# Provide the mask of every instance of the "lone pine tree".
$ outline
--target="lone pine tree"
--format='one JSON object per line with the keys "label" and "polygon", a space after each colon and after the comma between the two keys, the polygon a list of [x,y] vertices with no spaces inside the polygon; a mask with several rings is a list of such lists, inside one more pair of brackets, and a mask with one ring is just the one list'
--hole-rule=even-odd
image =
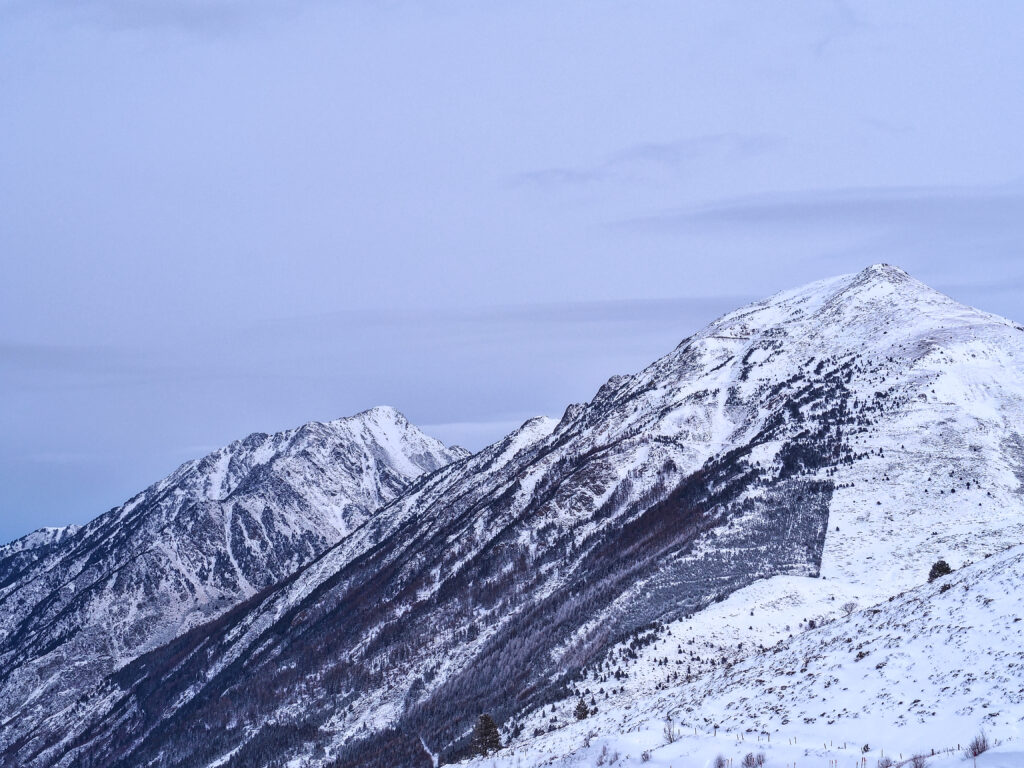
{"label": "lone pine tree", "polygon": [[942,576],[950,574],[952,570],[948,563],[944,560],[940,559],[931,567],[927,581],[931,582]]}
{"label": "lone pine tree", "polygon": [[478,755],[485,756],[494,751],[501,749],[500,735],[496,723],[490,715],[485,713],[480,715],[472,735],[472,748]]}
{"label": "lone pine tree", "polygon": [[574,713],[577,720],[582,720],[587,718],[590,713],[590,711],[584,699],[581,696],[575,708]]}

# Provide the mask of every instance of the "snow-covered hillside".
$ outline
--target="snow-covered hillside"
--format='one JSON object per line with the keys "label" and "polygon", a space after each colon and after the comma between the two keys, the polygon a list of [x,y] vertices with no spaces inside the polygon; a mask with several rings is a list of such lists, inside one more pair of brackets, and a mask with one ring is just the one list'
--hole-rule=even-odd
{"label": "snow-covered hillside", "polygon": [[[807,349],[811,361],[820,359],[822,349],[851,348],[842,355],[859,361],[845,386],[852,402],[874,404],[845,435],[854,458],[827,468],[823,474],[833,481],[819,577],[777,576],[749,585],[691,617],[663,625],[657,643],[637,649],[635,638],[609,651],[600,666],[586,670],[586,688],[599,689],[620,701],[641,701],[660,687],[700,675],[747,656],[752,649],[773,644],[845,613],[843,606],[866,607],[924,582],[929,565],[941,556],[957,566],[1024,540],[1024,512],[1020,483],[1024,463],[1018,418],[1022,411],[1021,326],[962,306],[931,290],[895,268],[879,265],[855,276],[834,279],[782,294],[724,317],[696,338],[703,347],[745,341],[743,358],[760,363],[746,380],[780,378],[777,367],[792,338]],[[787,347],[764,353],[764,324],[785,317]],[[550,712],[523,713],[517,726],[527,733],[550,727]],[[637,652],[630,677],[609,677],[610,659],[622,660]],[[754,452],[757,463],[772,464],[782,443],[765,443]],[[662,655],[666,647],[684,649],[681,658]],[[570,711],[578,699],[568,696],[558,707]],[[873,351],[872,359],[856,353],[857,344]]]}
{"label": "snow-covered hillside", "polygon": [[363,524],[375,510],[401,493],[413,479],[466,455],[423,434],[392,408],[383,407],[327,423],[314,423],[273,435],[255,434],[178,468],[173,474],[82,528],[45,529],[0,548],[0,687],[0,745],[9,745],[80,697],[112,670],[279,581]]}
{"label": "snow-covered hillside", "polygon": [[491,712],[516,744],[557,725],[588,687],[595,706],[643,714],[656,696],[743,662],[752,652],[836,619],[848,603],[864,609],[924,583],[931,563],[943,556],[956,567],[1024,541],[1024,331],[1019,325],[958,304],[893,267],[880,265],[790,291],[725,315],[638,374],[612,377],[589,403],[569,406],[559,421],[533,419],[508,438],[415,484],[316,560],[240,608],[132,662],[5,756],[31,766],[249,766],[294,761],[296,766],[430,766],[429,751],[448,761],[466,756],[468,733],[480,711]]}
{"label": "snow-covered hillside", "polygon": [[0,585],[6,584],[9,579],[33,562],[43,557],[78,530],[81,526],[71,525],[70,526],[41,528],[16,540],[0,546]]}
{"label": "snow-covered hillside", "polygon": [[[598,712],[579,722],[571,713],[579,698],[570,698],[534,717],[544,734],[520,739],[492,757],[469,762],[470,766],[594,766],[602,753],[620,756],[603,764],[625,766],[709,765],[718,753],[738,763],[749,752],[765,752],[768,765],[855,765],[864,758],[872,768],[886,754],[898,762],[920,753],[928,756],[932,766],[974,765],[963,757],[963,749],[980,731],[1003,744],[978,761],[978,765],[1024,765],[1024,546],[1018,545],[939,579],[793,637],[702,674],[690,682],[666,682],[674,671],[689,664],[693,647],[676,626],[658,628],[638,658],[616,662],[628,676],[626,690],[606,697],[597,690],[617,688],[619,682],[580,681],[588,703],[596,692]],[[718,617],[711,610],[702,621],[712,633]],[[798,605],[788,612],[793,627],[803,619]],[[669,744],[666,729],[669,720],[678,740]]]}

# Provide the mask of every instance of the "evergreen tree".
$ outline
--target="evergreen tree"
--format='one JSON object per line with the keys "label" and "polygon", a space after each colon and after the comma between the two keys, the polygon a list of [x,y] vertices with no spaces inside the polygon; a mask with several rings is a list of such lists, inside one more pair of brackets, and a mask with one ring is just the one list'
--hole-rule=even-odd
{"label": "evergreen tree", "polygon": [[490,715],[485,713],[480,715],[472,735],[472,747],[474,752],[482,756],[486,756],[491,752],[501,749],[500,735],[496,723]]}
{"label": "evergreen tree", "polygon": [[951,573],[952,569],[946,561],[940,559],[931,567],[927,581],[931,582],[940,577]]}
{"label": "evergreen tree", "polygon": [[584,699],[581,696],[575,708],[574,713],[577,720],[582,720],[587,718],[590,713],[590,711]]}

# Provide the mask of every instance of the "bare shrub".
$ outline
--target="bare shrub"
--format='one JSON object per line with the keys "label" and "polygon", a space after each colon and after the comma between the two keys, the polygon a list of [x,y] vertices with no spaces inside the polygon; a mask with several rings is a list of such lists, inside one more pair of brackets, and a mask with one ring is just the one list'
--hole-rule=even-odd
{"label": "bare shrub", "polygon": [[726,759],[723,755],[719,754],[714,759],[713,764],[713,768],[726,768],[728,764]]}
{"label": "bare shrub", "polygon": [[912,768],[926,768],[927,763],[927,759],[925,755],[919,755],[915,755],[910,758],[910,764]]}
{"label": "bare shrub", "polygon": [[883,756],[877,762],[877,768],[891,768],[895,765],[895,761],[891,757]]}
{"label": "bare shrub", "polygon": [[964,752],[967,757],[976,757],[987,751],[991,747],[986,732],[982,730],[968,745]]}
{"label": "bare shrub", "polygon": [[845,616],[849,616],[857,609],[858,605],[855,601],[849,601],[840,606]]}
{"label": "bare shrub", "polygon": [[676,728],[672,719],[667,717],[664,719],[663,735],[666,744],[673,744],[679,737],[679,732]]}
{"label": "bare shrub", "polygon": [[602,749],[596,760],[595,765],[600,766],[616,764],[620,759],[620,755],[617,751],[609,753],[607,743],[602,748]]}

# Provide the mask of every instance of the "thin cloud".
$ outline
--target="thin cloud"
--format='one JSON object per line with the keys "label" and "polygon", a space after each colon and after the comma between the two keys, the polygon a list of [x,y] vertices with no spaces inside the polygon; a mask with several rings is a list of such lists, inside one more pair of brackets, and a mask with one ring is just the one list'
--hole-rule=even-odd
{"label": "thin cloud", "polygon": [[0,342],[0,371],[29,370],[43,372],[76,373],[92,373],[131,368],[136,359],[131,355],[114,347],[93,345],[46,344],[11,342]]}
{"label": "thin cloud", "polygon": [[825,31],[813,45],[812,49],[816,58],[821,58],[837,43],[865,32],[874,30],[875,26],[866,22],[861,15],[856,12],[852,6],[843,0],[833,0],[831,6],[833,13]]}
{"label": "thin cloud", "polygon": [[513,183],[518,186],[556,187],[627,181],[642,181],[664,173],[678,174],[694,170],[699,163],[715,159],[722,160],[756,156],[779,148],[784,142],[780,137],[764,134],[749,135],[730,133],[721,133],[693,137],[667,142],[641,142],[626,147],[607,156],[600,162],[590,166],[572,166],[552,167],[525,172],[514,177]]}
{"label": "thin cloud", "polygon": [[[738,198],[654,213],[609,223],[610,228],[628,236],[668,238],[707,249],[729,262],[743,259],[752,264],[773,264],[773,268],[807,272],[816,268],[823,274],[853,271],[867,263],[883,261],[901,265],[917,276],[964,301],[1009,316],[1020,316],[1016,291],[1005,286],[1016,286],[1024,275],[1024,185],[1017,183],[984,187],[920,187],[823,190]],[[985,285],[974,283],[971,278],[983,274],[1001,274],[998,284]]]}
{"label": "thin cloud", "polygon": [[753,298],[747,294],[661,298],[547,302],[462,308],[389,309],[385,310],[360,309],[265,319],[243,332],[244,336],[260,340],[297,334],[307,338],[319,330],[335,340],[338,327],[353,329],[398,328],[414,334],[453,333],[460,327],[472,330],[474,337],[502,332],[509,327],[522,331],[584,325],[629,326],[640,324],[656,325],[682,316],[712,319],[716,313],[738,306]]}
{"label": "thin cloud", "polygon": [[96,464],[110,459],[111,455],[101,455],[91,451],[46,451],[27,454],[23,459],[31,463],[48,465],[52,464],[63,465]]}
{"label": "thin cloud", "polygon": [[711,228],[746,229],[774,229],[856,227],[879,228],[927,225],[943,229],[976,231],[984,227],[998,227],[1024,237],[1024,190],[1019,186],[1000,186],[987,188],[929,187],[826,190],[731,199],[706,205],[665,211],[613,222],[612,227],[639,232],[682,233]]}
{"label": "thin cloud", "polygon": [[282,17],[296,12],[304,3],[287,3],[276,0],[253,0],[249,3],[238,0],[73,0],[50,0],[46,2],[28,2],[24,0],[15,0],[0,8],[0,19],[12,20],[41,18],[62,23],[69,22],[115,30],[156,30],[167,29],[193,33],[218,35],[236,30],[268,17]]}

